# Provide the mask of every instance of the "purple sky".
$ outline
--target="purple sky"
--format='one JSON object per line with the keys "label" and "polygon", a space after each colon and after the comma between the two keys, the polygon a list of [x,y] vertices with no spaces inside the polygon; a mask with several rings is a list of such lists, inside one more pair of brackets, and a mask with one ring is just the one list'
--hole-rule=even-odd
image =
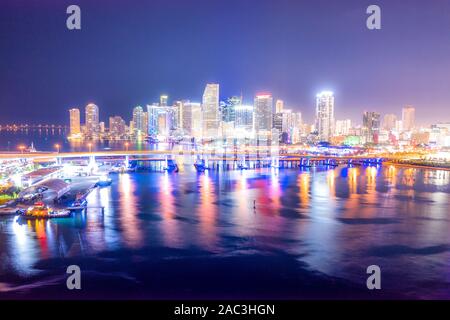
{"label": "purple sky", "polygon": [[[68,122],[68,108],[81,107],[92,101],[99,105],[102,119],[115,113],[130,119],[132,107],[156,101],[161,93],[167,93],[172,99],[188,99],[200,101],[205,82],[220,82],[221,98],[242,93],[249,104],[257,91],[267,91],[286,101],[287,106],[303,112],[307,121],[313,121],[315,92],[331,89],[336,94],[336,119],[350,118],[361,123],[363,110],[400,113],[403,105],[412,103],[416,108],[419,123],[450,121],[450,0],[424,0],[307,0],[132,0],[128,1],[2,0],[0,6],[0,107],[2,111],[0,123],[20,122]],[[66,7],[71,4],[79,4],[82,11],[82,31],[68,31],[65,25]],[[366,27],[366,7],[371,4],[379,4],[382,10],[382,31],[369,31]]]}

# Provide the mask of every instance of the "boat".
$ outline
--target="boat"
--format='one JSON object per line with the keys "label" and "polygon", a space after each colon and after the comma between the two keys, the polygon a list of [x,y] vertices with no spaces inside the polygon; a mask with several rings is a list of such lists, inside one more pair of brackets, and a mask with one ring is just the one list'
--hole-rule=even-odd
{"label": "boat", "polygon": [[68,209],[72,211],[82,211],[86,209],[87,207],[87,201],[85,198],[77,197],[77,198]]}
{"label": "boat", "polygon": [[203,172],[210,169],[206,166],[205,161],[203,158],[202,160],[198,160],[194,165],[194,166],[198,172]]}
{"label": "boat", "polygon": [[237,166],[239,170],[248,170],[249,168],[249,166],[245,163],[239,163],[241,164],[237,164],[239,165]]}
{"label": "boat", "polygon": [[179,170],[178,166],[175,161],[170,159],[171,160],[167,160],[167,165],[164,169],[165,171],[170,172],[178,172]]}
{"label": "boat", "polygon": [[36,202],[33,206],[25,210],[18,210],[20,218],[27,219],[42,219],[63,218],[70,217],[71,213],[70,210],[64,209],[59,210],[53,209],[46,205],[42,202]]}
{"label": "boat", "polygon": [[96,184],[96,186],[101,187],[106,187],[111,185],[113,180],[106,175],[105,176],[101,176],[99,180]]}

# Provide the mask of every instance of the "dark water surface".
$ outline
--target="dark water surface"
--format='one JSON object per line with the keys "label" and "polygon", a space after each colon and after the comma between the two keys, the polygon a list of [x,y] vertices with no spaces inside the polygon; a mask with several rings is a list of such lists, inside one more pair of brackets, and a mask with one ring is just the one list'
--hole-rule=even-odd
{"label": "dark water surface", "polygon": [[[139,173],[116,175],[112,187],[95,190],[89,197],[89,211],[72,219],[37,221],[20,224],[12,217],[0,217],[0,297],[9,298],[181,298],[450,298],[449,286],[450,278],[450,172],[393,168],[351,168],[341,167],[334,170],[300,171],[295,169],[216,172],[198,174],[189,170],[177,174],[155,173]],[[65,290],[66,269],[69,264],[78,264],[82,271],[82,291]],[[382,273],[382,290],[375,292],[366,290],[366,268],[372,264],[380,265]]]}

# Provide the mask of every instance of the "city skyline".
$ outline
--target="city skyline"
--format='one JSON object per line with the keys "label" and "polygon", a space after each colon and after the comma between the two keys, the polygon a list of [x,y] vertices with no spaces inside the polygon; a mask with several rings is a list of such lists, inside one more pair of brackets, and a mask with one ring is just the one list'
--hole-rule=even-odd
{"label": "city skyline", "polygon": [[[112,1],[106,13],[96,3],[82,3],[83,27],[79,32],[69,32],[64,25],[66,3],[39,2],[45,9],[6,0],[0,19],[3,24],[0,33],[8,50],[1,50],[0,59],[9,63],[0,69],[0,86],[5,89],[0,98],[0,108],[15,107],[2,117],[2,123],[16,122],[26,118],[59,123],[65,120],[65,110],[69,107],[94,102],[102,107],[103,112],[125,116],[125,109],[146,103],[164,93],[178,100],[188,97],[200,103],[204,83],[222,83],[221,97],[242,96],[249,104],[256,92],[267,91],[280,98],[295,111],[301,111],[305,119],[313,119],[316,93],[326,89],[335,92],[337,110],[343,117],[358,121],[365,110],[376,110],[383,114],[394,108],[412,105],[416,107],[418,121],[427,124],[440,120],[439,114],[444,114],[449,107],[448,78],[450,47],[443,31],[450,27],[446,14],[449,4],[437,1],[430,5],[414,0],[414,6],[405,6],[402,1],[378,1],[383,13],[383,28],[373,33],[365,27],[367,5],[362,1],[348,1],[338,4],[319,1],[279,2],[276,10],[271,10],[270,1],[216,2],[197,0],[188,7],[179,1],[150,1],[127,5]],[[15,15],[22,9],[27,12],[25,23]],[[177,17],[183,26],[167,23]],[[432,23],[422,24],[410,21],[426,21],[433,15]],[[48,15],[57,16],[61,11],[61,19],[47,19]],[[39,53],[33,54],[35,46],[40,48]],[[126,17],[120,15],[124,10],[128,13]]]}
{"label": "city skyline", "polygon": [[229,139],[252,141],[256,144],[263,143],[281,143],[287,145],[329,143],[336,146],[381,146],[402,147],[427,146],[450,147],[450,122],[437,122],[428,126],[419,125],[416,121],[416,110],[414,106],[408,105],[402,107],[400,117],[392,113],[382,114],[376,110],[364,111],[362,115],[362,123],[342,118],[340,114],[335,112],[335,97],[332,91],[321,91],[316,96],[316,115],[312,124],[304,120],[303,114],[286,107],[283,100],[274,98],[270,92],[262,92],[255,95],[253,105],[246,105],[241,97],[233,96],[223,100],[219,100],[220,83],[206,83],[201,104],[192,102],[188,99],[170,102],[170,97],[166,94],[160,96],[159,102],[146,105],[146,110],[140,106],[132,108],[132,115],[128,127],[124,118],[117,116],[109,116],[109,126],[99,119],[99,108],[90,102],[85,108],[85,125],[81,126],[80,109],[69,109],[70,131],[69,139],[81,139],[132,140],[158,142],[180,141],[184,139],[202,142],[216,142],[220,143]]}

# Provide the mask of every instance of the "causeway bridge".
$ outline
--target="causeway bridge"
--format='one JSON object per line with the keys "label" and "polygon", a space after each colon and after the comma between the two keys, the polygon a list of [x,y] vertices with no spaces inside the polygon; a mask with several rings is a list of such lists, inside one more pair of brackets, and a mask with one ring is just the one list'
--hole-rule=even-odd
{"label": "causeway bridge", "polygon": [[266,166],[291,167],[336,166],[342,164],[351,164],[358,165],[365,164],[369,165],[374,164],[380,164],[384,161],[389,160],[393,160],[395,156],[362,154],[341,156],[329,155],[321,155],[309,153],[295,153],[281,154],[276,150],[252,148],[248,150],[238,150],[231,148],[229,150],[218,152],[213,150],[209,151],[205,150],[107,150],[87,152],[35,152],[13,153],[0,153],[0,161],[19,160],[25,160],[37,162],[55,162],[60,164],[66,161],[88,160],[91,163],[98,161],[121,162],[127,164],[132,161],[161,163],[161,164],[182,159],[186,162],[198,160],[206,160],[212,167],[225,166],[232,166],[253,163],[252,167]]}

